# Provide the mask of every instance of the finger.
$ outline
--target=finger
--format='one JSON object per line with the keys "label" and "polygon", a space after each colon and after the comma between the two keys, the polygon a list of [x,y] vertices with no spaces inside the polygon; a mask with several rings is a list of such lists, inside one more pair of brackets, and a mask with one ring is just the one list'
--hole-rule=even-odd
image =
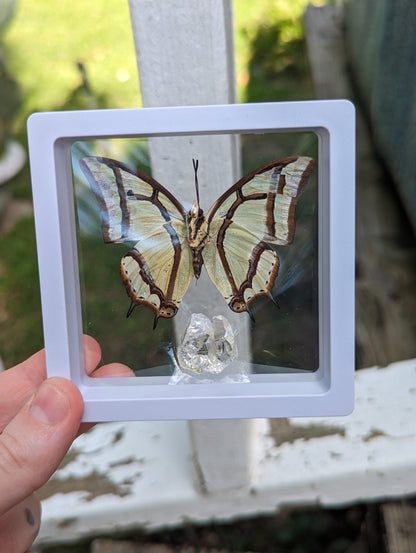
{"label": "finger", "polygon": [[16,505],[4,514],[0,519],[0,552],[24,553],[31,546],[37,535],[40,527],[41,509],[39,500],[33,494]]}
{"label": "finger", "polygon": [[[40,385],[46,378],[46,368],[45,351],[41,350],[26,360],[12,368],[0,374],[0,403],[1,407],[0,416],[0,432],[16,415],[21,408],[31,397]],[[98,364],[101,358],[101,350],[99,345],[92,337],[85,335],[83,338],[84,354],[86,370],[87,374],[91,374]]]}
{"label": "finger", "polygon": [[80,392],[74,384],[62,378],[54,377],[45,381],[31,399],[5,428],[0,437],[0,515],[22,500],[44,484],[56,469],[76,435],[83,412],[83,402]]}
{"label": "finger", "polygon": [[84,335],[83,338],[84,356],[85,370],[88,376],[95,370],[101,359],[102,354],[101,349],[98,343],[95,339],[88,335]]}
{"label": "finger", "polygon": [[95,378],[99,377],[103,378],[108,377],[118,377],[135,376],[132,370],[127,366],[120,363],[114,363],[108,364],[97,369],[96,368],[101,359],[101,348],[95,339],[86,335],[84,337],[84,356],[86,373],[90,376]]}
{"label": "finger", "polygon": [[112,363],[101,367],[95,370],[90,376],[94,378],[119,377],[134,377],[135,375],[133,371],[127,366],[123,364],[119,363]]}
{"label": "finger", "polygon": [[[119,377],[135,377],[134,372],[130,368],[125,365],[118,363],[113,363],[101,367],[95,370],[90,376],[94,378]],[[96,423],[82,423],[79,430],[78,435],[80,435],[93,427]]]}
{"label": "finger", "polygon": [[38,352],[23,362],[10,369],[5,371],[0,374],[0,403],[1,407],[0,414],[0,433],[14,417],[20,409],[30,398],[46,377],[46,367],[44,350]]}

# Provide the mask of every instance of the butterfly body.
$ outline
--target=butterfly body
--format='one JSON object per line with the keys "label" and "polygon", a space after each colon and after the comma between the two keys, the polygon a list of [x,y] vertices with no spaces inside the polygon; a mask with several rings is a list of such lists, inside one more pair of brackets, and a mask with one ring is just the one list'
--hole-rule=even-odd
{"label": "butterfly body", "polygon": [[[251,315],[249,304],[258,296],[267,295],[274,301],[272,290],[279,268],[279,259],[270,244],[285,245],[292,241],[295,229],[294,213],[297,202],[315,162],[309,157],[295,157],[274,161],[246,175],[219,198],[205,216],[199,204],[199,196],[187,213],[174,196],[152,177],[115,160],[97,157],[88,157],[81,160],[81,167],[87,178],[100,206],[104,242],[136,242],[134,246],[121,260],[121,275],[131,302],[129,316],[136,305],[145,304],[155,312],[155,327],[159,317],[168,318],[175,316],[191,280],[200,276],[203,265],[230,308],[237,313],[246,311]],[[194,161],[195,174],[198,165]]]}
{"label": "butterfly body", "polygon": [[198,279],[200,275],[203,263],[202,252],[209,238],[209,226],[204,214],[197,201],[195,201],[192,206],[191,210],[186,214],[187,236],[187,242],[192,252],[193,258],[193,264],[194,276]]}

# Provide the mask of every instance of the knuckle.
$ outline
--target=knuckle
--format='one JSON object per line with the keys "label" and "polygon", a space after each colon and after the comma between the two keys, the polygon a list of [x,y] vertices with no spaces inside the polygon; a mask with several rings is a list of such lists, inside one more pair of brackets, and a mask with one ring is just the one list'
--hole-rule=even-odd
{"label": "knuckle", "polygon": [[6,431],[1,434],[0,443],[0,472],[6,475],[16,474],[18,472],[26,470],[25,456],[20,443],[16,437]]}

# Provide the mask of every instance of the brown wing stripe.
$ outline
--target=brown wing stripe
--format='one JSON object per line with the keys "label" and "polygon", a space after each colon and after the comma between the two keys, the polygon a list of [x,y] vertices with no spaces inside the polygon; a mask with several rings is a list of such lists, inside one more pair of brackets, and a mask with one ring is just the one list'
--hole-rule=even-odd
{"label": "brown wing stripe", "polygon": [[219,255],[227,277],[232,289],[233,295],[236,296],[238,295],[238,290],[227,259],[225,254],[224,247],[224,240],[226,231],[232,223],[232,221],[228,219],[225,219],[220,228],[217,237],[217,247]]}
{"label": "brown wing stripe", "polygon": [[242,204],[247,201],[252,201],[263,200],[267,198],[267,193],[257,193],[246,196],[245,197],[241,190],[237,192],[237,196],[236,200],[230,207],[226,215],[226,219],[232,219],[237,208]]}
{"label": "brown wing stripe", "polygon": [[[257,175],[259,175],[275,167],[276,171],[280,172],[282,168],[298,159],[298,157],[289,157],[278,161],[274,161],[256,169],[249,173],[243,177],[229,189],[223,194],[218,199],[211,208],[209,212],[209,222],[213,219],[220,205],[233,193],[239,190],[245,184],[251,180]],[[245,199],[251,199],[250,195]]]}
{"label": "brown wing stripe", "polygon": [[[172,245],[174,250],[174,261],[169,279],[168,287],[165,295],[163,292],[156,284],[152,276],[148,271],[146,261],[140,252],[134,248],[127,253],[125,257],[130,256],[136,261],[140,268],[140,273],[142,280],[150,287],[150,293],[158,296],[162,304],[171,301],[181,258],[182,252],[179,238],[175,230],[171,224],[167,223],[164,227],[170,236]],[[122,278],[132,299],[136,300],[137,298],[130,293],[131,287],[129,280]]]}
{"label": "brown wing stripe", "polygon": [[[245,302],[243,294],[246,289],[252,287],[253,279],[256,274],[259,261],[264,251],[269,250],[273,251],[271,247],[264,242],[259,242],[252,250],[249,260],[249,266],[245,279],[239,287],[236,284],[224,250],[224,241],[227,230],[232,223],[229,219],[226,219],[221,226],[217,238],[217,249],[228,280],[232,289],[233,297],[230,303],[235,299]],[[279,264],[278,256],[275,256],[276,261],[271,271],[269,283],[264,294],[270,291],[278,274]],[[260,294],[256,294],[253,298]]]}
{"label": "brown wing stripe", "polygon": [[97,200],[99,206],[101,219],[102,223],[101,227],[103,238],[105,243],[111,243],[114,241],[110,239],[110,222],[109,215],[106,202],[103,195],[103,191],[96,181],[93,175],[86,162],[85,162],[83,158],[80,162],[80,165],[83,171],[86,176],[91,189],[94,193]]}
{"label": "brown wing stripe", "polygon": [[147,183],[156,191],[164,194],[182,215],[185,219],[185,214],[184,209],[180,202],[176,198],[176,197],[165,188],[157,181],[150,176],[143,172],[137,169],[131,167],[119,161],[108,158],[102,157],[95,157],[98,161],[106,165],[114,171],[117,169],[122,170],[135,176]]}
{"label": "brown wing stripe", "polygon": [[171,302],[177,276],[178,274],[179,266],[182,254],[181,244],[178,235],[176,231],[170,222],[164,225],[164,227],[169,234],[174,252],[174,260],[171,272],[169,279],[168,287],[166,293],[166,300]]}
{"label": "brown wing stripe", "polygon": [[[155,283],[152,277],[147,270],[147,265],[145,260],[141,253],[137,249],[133,248],[123,257],[132,257],[136,261],[140,268],[140,275],[143,281],[148,285],[150,290],[150,294],[154,294],[158,296],[162,304],[165,298],[162,291]],[[129,279],[124,277],[122,272],[122,277],[127,289],[129,296],[135,301],[137,301],[137,297],[133,295],[133,293]]]}
{"label": "brown wing stripe", "polygon": [[128,198],[134,198],[139,201],[147,201],[158,208],[162,217],[167,221],[171,220],[170,214],[159,199],[159,191],[153,189],[152,196],[147,196],[140,194],[133,193],[130,189],[127,193]]}
{"label": "brown wing stripe", "polygon": [[121,225],[121,233],[122,237],[126,237],[127,233],[126,229],[128,229],[130,225],[130,212],[127,205],[127,199],[125,191],[123,185],[121,172],[119,167],[113,165],[111,168],[113,172],[117,186],[120,202],[119,204],[122,216]]}
{"label": "brown wing stripe", "polygon": [[[252,251],[249,261],[249,268],[247,272],[246,279],[240,287],[240,291],[241,295],[248,288],[252,287],[253,279],[257,272],[258,264],[262,255],[264,251],[269,250],[273,251],[267,243],[263,242],[259,242]],[[277,263],[277,268],[276,263],[273,267],[270,277],[269,284],[266,288],[267,291],[271,290],[273,284],[278,272],[278,268],[279,264],[277,256],[275,256]]]}
{"label": "brown wing stripe", "polygon": [[275,192],[276,185],[280,180],[281,174],[280,172],[281,168],[277,166],[272,175],[271,179],[274,186],[272,190],[268,192],[266,206],[266,229],[270,236],[275,236],[275,219],[274,214],[276,195],[276,190]]}

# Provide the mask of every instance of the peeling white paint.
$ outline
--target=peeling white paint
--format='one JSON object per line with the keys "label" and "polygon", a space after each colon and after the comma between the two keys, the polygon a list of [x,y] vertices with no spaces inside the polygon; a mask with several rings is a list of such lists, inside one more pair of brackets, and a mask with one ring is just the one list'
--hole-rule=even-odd
{"label": "peeling white paint", "polygon": [[409,424],[411,417],[415,415],[416,397],[416,360],[408,360],[394,363],[385,368],[373,368],[356,372],[355,381],[357,391],[354,412],[347,417],[340,418],[336,417],[320,418],[301,418],[293,419],[292,423],[299,426],[309,426],[312,420],[319,423],[323,423],[327,426],[334,426],[344,428],[348,438],[366,438],[375,430],[380,430],[389,437],[399,437],[414,436],[415,431],[414,424]]}
{"label": "peeling white paint", "polygon": [[[282,443],[279,448],[270,434],[270,422],[266,420],[253,421],[251,446],[252,450],[251,489],[201,495],[194,483],[191,442],[187,422],[146,422],[101,424],[77,440],[70,451],[68,463],[56,473],[49,487],[71,478],[95,478],[99,475],[124,491],[129,490],[127,495],[107,494],[94,497],[88,492],[55,493],[43,501],[43,519],[39,542],[74,540],[84,536],[117,531],[131,527],[152,529],[181,524],[186,520],[201,521],[231,519],[237,517],[273,512],[277,506],[292,504],[310,504],[341,505],[356,501],[399,496],[416,492],[416,396],[415,391],[416,359],[393,364],[383,369],[375,368],[359,371],[356,376],[356,409],[347,417],[290,419],[291,426],[304,428],[304,438]],[[308,439],[309,425],[342,428],[346,435],[334,434]],[[211,443],[213,449],[221,444]]]}

